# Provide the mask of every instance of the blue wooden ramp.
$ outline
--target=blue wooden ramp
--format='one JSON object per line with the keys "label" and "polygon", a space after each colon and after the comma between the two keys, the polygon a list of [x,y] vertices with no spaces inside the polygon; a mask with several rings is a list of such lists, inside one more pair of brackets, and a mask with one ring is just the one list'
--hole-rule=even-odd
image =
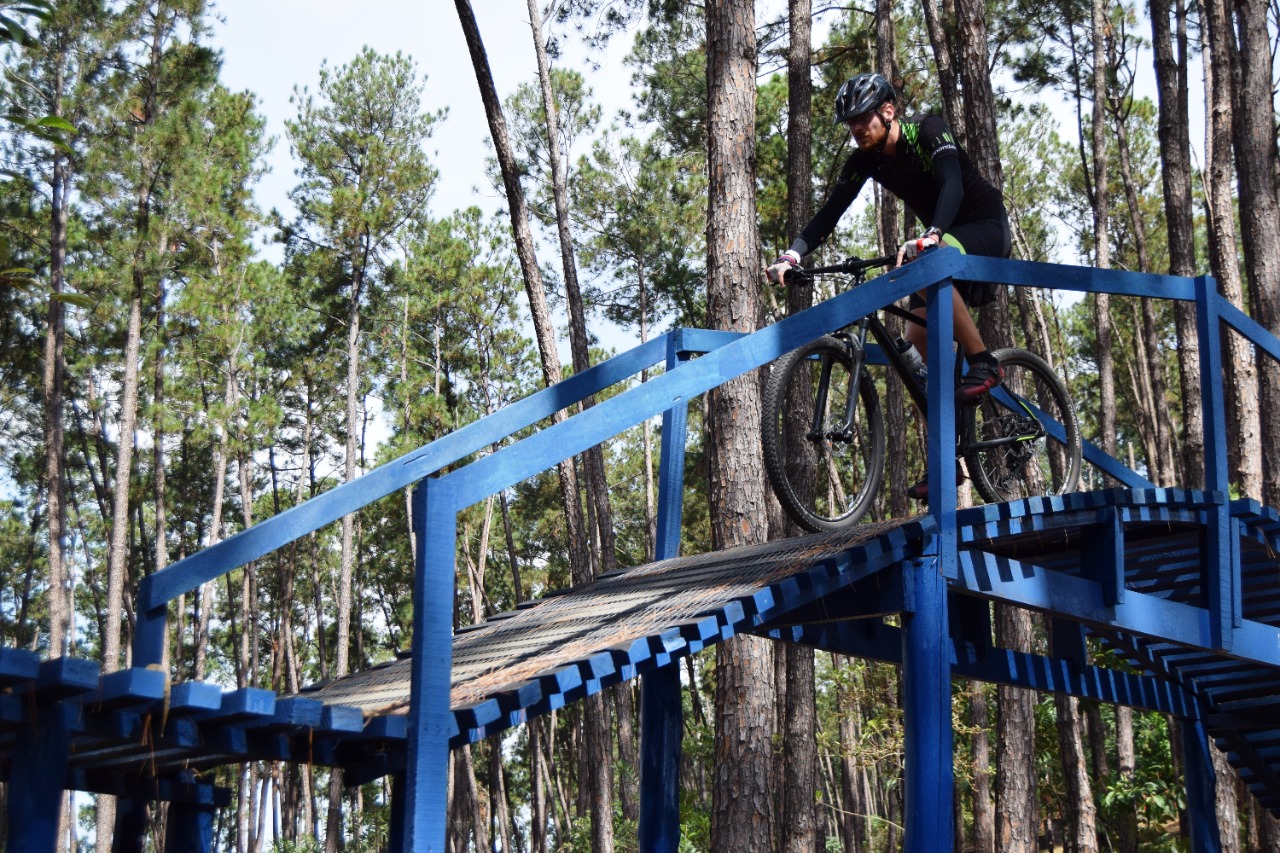
{"label": "blue wooden ramp", "polygon": [[[949,851],[952,835],[951,678],[957,675],[1174,714],[1182,730],[1193,850],[1219,850],[1208,743],[1216,740],[1260,802],[1280,817],[1280,518],[1274,509],[1229,499],[1221,339],[1242,334],[1262,358],[1280,359],[1280,341],[1222,298],[1211,278],[1186,279],[964,256],[946,248],[748,336],[678,329],[626,352],[142,579],[135,603],[134,667],[104,676],[94,662],[0,649],[0,778],[8,783],[9,849],[53,852],[63,790],[117,795],[116,849],[144,850],[147,803],[167,800],[170,850],[209,850],[215,809],[229,801],[208,770],[253,759],[343,767],[347,783],[392,775],[392,850],[440,851],[445,843],[447,752],[635,676],[640,677],[642,758],[641,848],[654,852],[678,850],[679,658],[743,632],[901,665],[905,719],[904,816],[906,853]],[[688,403],[696,397],[916,291],[928,292],[931,373],[952,376],[950,293],[955,278],[1192,302],[1197,316],[1205,442],[1204,491],[1163,489],[1091,446],[1085,460],[1121,488],[956,510],[953,398],[942,382],[930,382],[928,408],[929,515],[745,549],[679,557]],[[416,551],[412,654],[294,696],[171,681],[165,663],[170,607],[188,592],[406,487],[412,487]],[[534,602],[454,635],[457,513],[654,417],[663,418],[657,527],[658,560]],[[1019,606],[1045,615],[1049,643],[1030,652],[1001,649],[993,642],[992,603]],[[549,427],[550,416],[608,389],[603,401]],[[666,370],[642,383],[633,378],[658,364]]]}

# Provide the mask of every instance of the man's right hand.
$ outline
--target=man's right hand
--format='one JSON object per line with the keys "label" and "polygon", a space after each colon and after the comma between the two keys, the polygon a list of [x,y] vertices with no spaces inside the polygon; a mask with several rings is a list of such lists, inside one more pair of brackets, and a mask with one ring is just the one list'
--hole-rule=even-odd
{"label": "man's right hand", "polygon": [[769,280],[777,284],[785,284],[785,277],[786,273],[800,266],[800,257],[793,250],[786,250],[766,271],[766,275]]}

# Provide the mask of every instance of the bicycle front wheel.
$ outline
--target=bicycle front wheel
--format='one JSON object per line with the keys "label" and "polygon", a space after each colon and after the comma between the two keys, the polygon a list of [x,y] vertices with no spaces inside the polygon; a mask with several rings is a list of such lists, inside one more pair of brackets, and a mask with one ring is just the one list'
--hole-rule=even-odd
{"label": "bicycle front wheel", "polygon": [[1064,494],[1075,490],[1080,477],[1082,452],[1081,436],[1076,414],[1064,384],[1041,358],[1023,349],[1009,348],[994,352],[1006,374],[1002,384],[960,412],[962,417],[973,420],[965,426],[972,439],[964,454],[969,474],[981,496],[988,502],[1001,502],[1036,496]]}
{"label": "bicycle front wheel", "polygon": [[881,482],[885,450],[884,424],[876,388],[864,369],[860,351],[829,335],[789,353],[774,364],[765,390],[762,436],[766,469],[775,493],[788,515],[805,529],[815,532],[844,529],[856,523],[869,509]]}

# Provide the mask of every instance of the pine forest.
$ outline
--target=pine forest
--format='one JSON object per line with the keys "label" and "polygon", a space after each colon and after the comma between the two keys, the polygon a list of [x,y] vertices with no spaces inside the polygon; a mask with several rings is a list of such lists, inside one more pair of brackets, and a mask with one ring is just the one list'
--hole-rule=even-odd
{"label": "pine forest", "polygon": [[[832,294],[772,286],[763,275],[825,198],[852,143],[831,117],[836,88],[858,72],[879,71],[896,84],[905,114],[942,114],[1010,211],[1014,258],[1216,279],[1221,293],[1274,334],[1280,334],[1280,155],[1277,148],[1278,0],[934,0],[823,5],[807,0],[562,0],[506,6],[537,55],[513,90],[499,92],[472,0],[428,4],[460,24],[472,65],[429,75],[413,56],[352,44],[294,91],[282,141],[292,159],[288,214],[257,198],[271,142],[256,93],[224,85],[216,3],[205,0],[0,0],[4,64],[0,242],[0,644],[100,661],[105,674],[129,665],[140,579],[671,327],[754,330]],[[899,851],[902,847],[902,689],[894,667],[741,636],[685,662],[681,851]],[[1169,717],[1065,697],[955,680],[956,851],[1187,851],[1181,746]],[[414,558],[408,493],[384,500],[179,599],[170,610],[167,663],[173,678],[288,693],[390,660],[411,645]],[[1035,350],[1067,378],[1087,438],[1159,485],[1196,488],[1204,452],[1194,314],[1173,301],[1012,288],[979,314],[986,339]],[[529,852],[638,850],[638,694],[634,680],[451,755],[448,850]],[[456,626],[475,624],[543,594],[654,559],[656,421],[469,509],[458,518]],[[350,786],[329,769],[263,762],[220,769],[214,781],[234,793],[215,823],[215,849],[233,851],[378,851],[388,846],[390,780]],[[759,465],[759,380],[736,380],[690,405],[683,554],[794,536]],[[1238,340],[1226,358],[1232,492],[1280,508],[1280,372]],[[475,205],[441,210],[436,137],[464,98],[485,108],[473,137],[490,164]],[[889,254],[924,226],[870,182],[820,257]],[[920,418],[886,389],[890,464],[870,519],[918,513],[902,494],[924,465]],[[1280,851],[1280,823],[1258,806],[1219,753],[1217,811],[1225,851]],[[62,849],[109,851],[115,812],[110,797],[68,796]],[[625,52],[630,92],[594,92],[592,68],[563,60],[569,42]],[[1031,651],[1048,643],[1043,618],[1008,607],[993,616],[1000,643]],[[156,809],[149,845],[163,851],[165,809]],[[1088,465],[1081,490],[1107,485]]]}

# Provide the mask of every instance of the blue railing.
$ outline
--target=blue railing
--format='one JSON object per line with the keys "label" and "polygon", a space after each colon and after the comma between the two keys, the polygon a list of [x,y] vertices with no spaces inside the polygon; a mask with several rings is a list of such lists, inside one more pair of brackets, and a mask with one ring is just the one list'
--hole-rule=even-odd
{"label": "blue railing", "polygon": [[[750,335],[684,330],[671,332],[544,390],[145,578],[139,590],[135,667],[159,663],[163,654],[167,607],[176,597],[414,483],[413,517],[418,540],[414,584],[413,656],[403,823],[396,831],[402,849],[416,849],[415,839],[434,844],[443,838],[444,786],[432,783],[443,777],[453,720],[449,703],[457,512],[657,416],[664,418],[660,474],[658,558],[674,556],[679,543],[686,410],[689,400],[917,290],[929,291],[929,346],[936,375],[949,376],[954,368],[950,288],[952,279],[1188,301],[1196,305],[1205,428],[1205,487],[1213,504],[1207,511],[1207,552],[1220,558],[1207,560],[1208,613],[1214,649],[1229,650],[1241,621],[1239,559],[1232,552],[1221,348],[1222,322],[1243,335],[1261,351],[1280,361],[1280,341],[1217,294],[1212,278],[1185,278],[965,256],[947,248]],[[920,702],[939,706],[923,717],[946,727],[949,672],[941,643],[946,634],[944,578],[957,576],[957,548],[954,402],[946,383],[928,383],[928,469],[936,539],[931,550],[939,570],[914,572],[915,620],[931,629],[914,631],[903,653],[917,662],[903,687]],[[440,471],[660,362],[667,371],[571,417],[440,476]],[[930,747],[908,755],[913,767],[950,766],[947,731],[910,739]],[[1084,458],[1128,487],[1151,487],[1151,482],[1087,443]],[[681,361],[700,353],[695,369],[679,368]],[[655,823],[672,821],[670,802]]]}
{"label": "blue railing", "polygon": [[[911,292],[951,278],[991,281],[1002,284],[1190,301],[1197,304],[1203,376],[1221,376],[1220,319],[1272,357],[1280,360],[1276,338],[1216,293],[1212,279],[1134,273],[976,257],[943,250],[749,336],[692,330],[672,331],[528,397],[353,480],[264,521],[145,578],[140,585],[134,659],[140,666],[160,662],[167,605],[183,594],[425,478],[650,367],[666,362],[672,368],[684,355],[706,353],[696,374],[675,370],[614,397],[565,422],[543,430],[446,476],[463,507],[520,481],[741,374],[760,367],[801,344],[835,330]],[[1221,383],[1203,383],[1206,445],[1206,489],[1227,492],[1225,428]],[[1128,487],[1151,487],[1148,480],[1086,442],[1085,459]],[[934,372],[945,376],[950,368],[939,363]],[[930,343],[932,353],[950,351]]]}

